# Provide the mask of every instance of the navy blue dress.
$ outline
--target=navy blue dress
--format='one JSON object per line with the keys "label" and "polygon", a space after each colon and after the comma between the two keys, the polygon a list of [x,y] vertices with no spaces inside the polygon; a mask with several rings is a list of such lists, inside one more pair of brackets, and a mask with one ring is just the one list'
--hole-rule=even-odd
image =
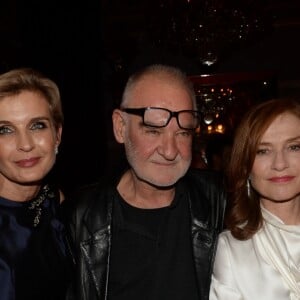
{"label": "navy blue dress", "polygon": [[15,202],[0,197],[0,300],[55,300],[64,299],[70,271],[64,239],[64,226],[60,219],[59,212],[60,207],[59,200],[59,193],[46,184],[35,199],[27,202]]}

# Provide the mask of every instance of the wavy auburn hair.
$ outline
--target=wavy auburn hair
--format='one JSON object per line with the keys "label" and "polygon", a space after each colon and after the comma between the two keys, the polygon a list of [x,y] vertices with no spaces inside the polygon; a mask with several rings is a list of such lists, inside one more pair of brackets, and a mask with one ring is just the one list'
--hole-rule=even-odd
{"label": "wavy auburn hair", "polygon": [[240,240],[245,240],[250,238],[262,227],[262,216],[260,206],[259,196],[257,192],[251,188],[249,196],[247,192],[247,181],[253,166],[258,146],[261,140],[262,136],[273,121],[280,115],[287,112],[292,114],[300,119],[300,101],[295,99],[286,98],[284,99],[275,99],[269,100],[252,107],[244,116],[235,133],[230,160],[227,171],[227,183],[229,194],[229,201],[225,221],[226,228],[229,229],[234,237]]}

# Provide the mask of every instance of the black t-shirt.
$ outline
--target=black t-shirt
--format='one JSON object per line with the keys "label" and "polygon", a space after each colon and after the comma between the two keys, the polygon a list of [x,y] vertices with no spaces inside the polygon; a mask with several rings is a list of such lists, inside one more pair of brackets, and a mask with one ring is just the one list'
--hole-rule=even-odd
{"label": "black t-shirt", "polygon": [[124,201],[120,195],[115,207],[113,218],[113,227],[111,260],[109,280],[109,300],[164,300],[168,299],[177,300],[199,300],[197,288],[195,270],[193,261],[189,207],[188,201],[179,186],[176,191],[176,196],[172,204],[168,207],[156,209],[141,209],[131,206]]}

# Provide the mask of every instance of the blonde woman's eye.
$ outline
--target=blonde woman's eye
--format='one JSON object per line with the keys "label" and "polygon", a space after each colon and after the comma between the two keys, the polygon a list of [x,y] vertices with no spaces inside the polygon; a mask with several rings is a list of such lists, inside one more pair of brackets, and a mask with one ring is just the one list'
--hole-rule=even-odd
{"label": "blonde woman's eye", "polygon": [[45,122],[36,122],[32,124],[30,129],[33,130],[38,130],[42,129],[47,128],[47,126]]}
{"label": "blonde woman's eye", "polygon": [[6,126],[0,126],[0,135],[4,135],[12,133],[13,131],[10,127]]}
{"label": "blonde woman's eye", "polygon": [[294,151],[299,151],[300,149],[300,144],[294,144],[296,145],[292,145],[291,144],[290,149]]}

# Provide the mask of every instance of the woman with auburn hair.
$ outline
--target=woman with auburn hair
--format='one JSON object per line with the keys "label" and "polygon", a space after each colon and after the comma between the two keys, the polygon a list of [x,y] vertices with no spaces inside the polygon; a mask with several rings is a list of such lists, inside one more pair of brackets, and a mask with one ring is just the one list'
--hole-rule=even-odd
{"label": "woman with auburn hair", "polygon": [[227,176],[230,199],[225,221],[226,229],[219,237],[210,293],[210,299],[231,300],[275,300],[300,299],[300,148],[300,102],[293,99],[274,99],[259,104],[252,108],[243,118],[235,134]]}

